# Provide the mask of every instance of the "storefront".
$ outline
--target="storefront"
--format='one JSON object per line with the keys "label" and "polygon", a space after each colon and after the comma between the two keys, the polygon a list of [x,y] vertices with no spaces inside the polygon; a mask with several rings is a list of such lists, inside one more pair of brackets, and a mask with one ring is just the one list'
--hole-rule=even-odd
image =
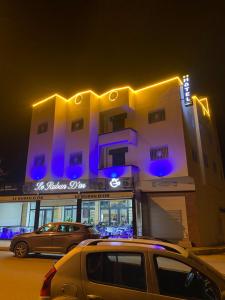
{"label": "storefront", "polygon": [[92,224],[100,233],[102,237],[106,236],[121,237],[132,237],[136,232],[136,214],[135,209],[136,207],[132,179],[108,179],[100,180],[102,184],[98,190],[92,191],[93,182],[87,181],[58,181],[40,182],[24,185],[24,195],[6,196],[0,197],[0,239],[11,239],[15,234],[32,231],[38,227],[49,222],[58,222],[62,221],[73,222],[81,222],[87,224]]}

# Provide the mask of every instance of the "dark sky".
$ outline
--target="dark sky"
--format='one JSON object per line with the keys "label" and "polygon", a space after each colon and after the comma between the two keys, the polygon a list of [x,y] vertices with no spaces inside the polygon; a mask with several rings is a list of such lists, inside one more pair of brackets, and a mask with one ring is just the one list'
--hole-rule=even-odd
{"label": "dark sky", "polygon": [[37,100],[57,92],[68,97],[81,90],[88,88],[101,92],[113,87],[128,84],[136,88],[175,75],[191,74],[192,92],[208,96],[215,115],[222,149],[225,157],[225,142],[223,136],[225,125],[224,99],[225,77],[225,1],[179,0],[75,0],[71,1],[67,0],[0,0],[0,99],[1,103],[0,118],[1,123],[0,136],[1,140],[0,155],[3,159],[3,164],[9,171],[8,180],[17,181],[22,180],[24,175],[31,114],[31,104]]}

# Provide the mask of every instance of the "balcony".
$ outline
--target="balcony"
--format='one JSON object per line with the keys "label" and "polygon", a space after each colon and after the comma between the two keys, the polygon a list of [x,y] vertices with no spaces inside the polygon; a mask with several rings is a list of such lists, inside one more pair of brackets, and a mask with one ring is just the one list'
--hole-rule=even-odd
{"label": "balcony", "polygon": [[106,133],[99,135],[99,147],[103,147],[112,145],[117,144],[129,144],[136,145],[137,143],[137,133],[134,129],[128,128],[122,130]]}
{"label": "balcony", "polygon": [[115,166],[99,169],[98,177],[101,178],[114,178],[125,177],[129,178],[133,177],[136,178],[138,173],[138,167],[131,165],[125,165],[123,166]]}

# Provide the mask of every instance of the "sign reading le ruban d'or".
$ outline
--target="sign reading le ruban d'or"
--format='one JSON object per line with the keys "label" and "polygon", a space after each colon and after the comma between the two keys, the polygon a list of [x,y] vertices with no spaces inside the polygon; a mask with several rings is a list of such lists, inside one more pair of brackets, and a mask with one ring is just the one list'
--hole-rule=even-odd
{"label": "sign reading le ruban d'or", "polygon": [[44,191],[42,192],[49,191],[54,191],[76,190],[82,190],[86,188],[87,187],[86,183],[82,183],[81,181],[77,181],[73,180],[75,181],[69,181],[68,183],[57,181],[58,182],[50,181],[46,182],[42,181],[36,183],[34,189],[34,191]]}
{"label": "sign reading le ruban d'or", "polygon": [[183,84],[184,96],[184,100],[185,106],[189,106],[193,105],[193,102],[191,97],[190,84],[190,80],[189,75],[184,75],[183,78]]}

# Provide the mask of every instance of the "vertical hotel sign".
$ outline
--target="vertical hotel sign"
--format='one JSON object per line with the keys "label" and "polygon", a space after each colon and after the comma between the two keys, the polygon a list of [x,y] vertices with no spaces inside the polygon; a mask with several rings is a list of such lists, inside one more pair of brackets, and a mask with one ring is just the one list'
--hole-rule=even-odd
{"label": "vertical hotel sign", "polygon": [[190,80],[189,75],[184,75],[183,78],[183,84],[184,96],[184,100],[185,106],[189,106],[193,105],[193,102],[191,97],[190,86]]}

